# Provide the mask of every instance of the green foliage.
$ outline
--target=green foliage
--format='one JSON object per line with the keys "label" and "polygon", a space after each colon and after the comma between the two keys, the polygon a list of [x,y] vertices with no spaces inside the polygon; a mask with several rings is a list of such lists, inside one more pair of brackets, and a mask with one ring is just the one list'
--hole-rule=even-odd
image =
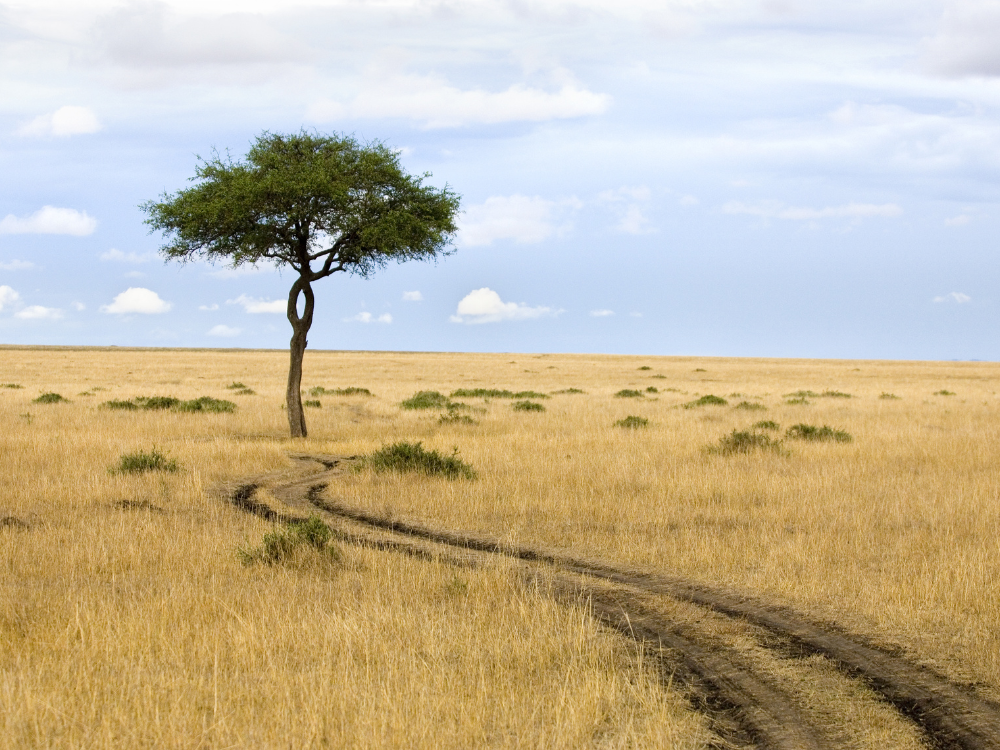
{"label": "green foliage", "polygon": [[110,400],[103,403],[100,407],[112,410],[136,411],[140,408],[138,404],[129,400]]}
{"label": "green foliage", "polygon": [[702,368],[697,368],[693,371],[696,372],[707,372],[707,370]]}
{"label": "green foliage", "polygon": [[957,393],[946,390],[941,390],[936,392],[935,391],[934,395],[947,396],[953,396]]}
{"label": "green foliage", "polygon": [[233,381],[230,385],[226,386],[227,389],[234,390],[241,390],[249,388],[244,383],[237,381]]}
{"label": "green foliage", "polygon": [[524,400],[515,402],[512,405],[512,409],[515,411],[538,412],[542,412],[546,411],[545,407],[541,404],[531,401]]}
{"label": "green foliage", "polygon": [[845,431],[836,430],[828,426],[817,427],[812,425],[802,424],[795,424],[786,431],[787,438],[811,441],[825,441],[848,442],[852,442],[852,436]]}
{"label": "green foliage", "polygon": [[235,391],[235,395],[256,395],[256,393],[253,389],[249,388],[243,388]]}
{"label": "green foliage", "polygon": [[718,445],[708,448],[709,452],[721,455],[746,454],[756,451],[764,450],[781,451],[782,442],[765,433],[752,431],[741,431],[733,430],[731,434],[721,437]]}
{"label": "green foliage", "polygon": [[468,415],[462,415],[451,409],[447,414],[440,415],[438,422],[443,425],[450,424],[475,425],[479,423]]}
{"label": "green foliage", "polygon": [[333,532],[319,517],[313,516],[304,521],[294,522],[264,534],[260,546],[252,549],[242,549],[238,552],[241,562],[245,565],[261,564],[272,565],[292,562],[301,549],[311,550],[322,555],[331,562],[340,562],[342,558],[341,550],[332,543]]}
{"label": "green foliage", "polygon": [[315,408],[322,408],[321,400],[306,400],[302,402],[304,407]]}
{"label": "green foliage", "polygon": [[785,403],[789,405],[808,405],[811,403],[804,397],[794,398],[788,399]]}
{"label": "green foliage", "polygon": [[643,371],[647,371],[653,369],[649,366],[644,366],[646,365],[638,367],[638,370]]}
{"label": "green foliage", "polygon": [[710,394],[708,394],[694,401],[683,404],[683,408],[688,409],[706,406],[724,406],[728,404],[727,400],[721,397]]}
{"label": "green foliage", "polygon": [[70,402],[59,394],[52,392],[48,392],[42,394],[33,400],[34,403],[44,404],[67,403]]}
{"label": "green foliage", "polygon": [[659,390],[654,386],[650,386],[645,389],[647,393],[659,394]]}
{"label": "green foliage", "polygon": [[126,474],[136,474],[154,471],[176,472],[180,469],[175,459],[169,459],[155,448],[147,452],[139,451],[134,453],[121,455],[117,465],[109,469],[109,473]]}
{"label": "green foliage", "polygon": [[737,409],[751,411],[755,411],[766,410],[766,406],[762,404],[754,402],[742,401],[733,408]]}
{"label": "green foliage", "polygon": [[23,389],[25,386],[15,383],[5,383],[0,385],[0,387],[8,389]]}
{"label": "green foliage", "polygon": [[821,395],[822,397],[831,398],[852,398],[851,394],[846,393],[833,390],[826,390]]}
{"label": "green foliage", "polygon": [[159,410],[172,409],[180,405],[181,400],[171,396],[156,396],[152,397],[138,397],[134,399],[140,408],[148,410]]}
{"label": "green foliage", "polygon": [[646,428],[649,424],[649,419],[640,416],[630,415],[623,419],[619,420],[614,423],[615,426],[630,429]]}
{"label": "green foliage", "polygon": [[641,398],[645,395],[641,391],[632,389],[623,389],[613,395],[617,398]]}
{"label": "green foliage", "polygon": [[887,400],[900,400],[901,397],[891,393],[886,392],[882,392],[878,399]]}
{"label": "green foliage", "polygon": [[458,397],[469,398],[521,398],[546,399],[550,397],[546,394],[532,391],[526,391],[514,392],[507,390],[478,388],[476,389],[458,389],[449,394],[454,398]]}
{"label": "green foliage", "polygon": [[449,408],[452,402],[444,395],[436,391],[421,391],[400,403],[401,408],[410,410],[439,409]]}
{"label": "green foliage", "polygon": [[650,376],[651,378],[658,379],[667,379],[665,375],[659,374],[655,374]]}
{"label": "green foliage", "polygon": [[454,448],[450,456],[441,455],[438,451],[424,449],[421,442],[414,443],[398,442],[380,449],[365,457],[356,465],[360,468],[369,467],[378,472],[392,471],[397,472],[417,472],[429,475],[440,475],[450,479],[474,479],[476,475],[474,470],[458,457],[458,448]]}
{"label": "green foliage", "polygon": [[783,395],[786,398],[797,399],[818,398],[821,394],[808,390],[800,390],[795,392]]}
{"label": "green foliage", "polygon": [[779,430],[781,426],[777,422],[769,420],[763,420],[765,421],[760,421],[754,424],[753,428],[757,429],[761,429],[775,431]]}
{"label": "green foliage", "polygon": [[229,413],[236,411],[236,404],[230,401],[217,399],[208,396],[204,396],[197,399],[181,402],[175,405],[177,410],[183,412]]}
{"label": "green foliage", "polygon": [[149,397],[139,396],[130,401],[124,400],[112,400],[104,402],[100,407],[113,410],[135,411],[140,409],[152,411],[169,410],[184,412],[229,413],[236,411],[236,404],[230,401],[204,396],[193,400],[185,401],[172,396],[159,396]]}
{"label": "green foliage", "polygon": [[370,397],[374,395],[369,389],[361,387],[349,387],[343,388],[327,389],[321,386],[310,388],[309,394],[314,397],[326,395],[337,396],[355,396],[357,395]]}
{"label": "green foliage", "polygon": [[573,387],[565,389],[552,392],[556,395],[571,394],[585,394],[586,392],[580,389]]}

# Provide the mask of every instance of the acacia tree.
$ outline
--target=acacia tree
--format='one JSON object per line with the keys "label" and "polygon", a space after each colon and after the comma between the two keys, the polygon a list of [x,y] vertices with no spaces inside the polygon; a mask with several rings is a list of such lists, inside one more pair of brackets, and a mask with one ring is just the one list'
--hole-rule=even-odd
{"label": "acacia tree", "polygon": [[324,136],[302,132],[289,135],[263,133],[256,139],[243,162],[235,162],[228,156],[198,161],[193,187],[141,204],[151,230],[163,232],[167,242],[159,251],[169,260],[189,261],[198,258],[235,267],[270,262],[293,269],[297,275],[288,296],[287,316],[292,328],[286,401],[291,437],[306,437],[307,431],[301,399],[302,362],[314,313],[314,282],[341,271],[367,277],[390,261],[427,260],[452,253],[460,197],[446,186],[438,189],[422,184],[427,175],[409,175],[400,165],[398,154],[380,142],[362,144],[349,136]]}

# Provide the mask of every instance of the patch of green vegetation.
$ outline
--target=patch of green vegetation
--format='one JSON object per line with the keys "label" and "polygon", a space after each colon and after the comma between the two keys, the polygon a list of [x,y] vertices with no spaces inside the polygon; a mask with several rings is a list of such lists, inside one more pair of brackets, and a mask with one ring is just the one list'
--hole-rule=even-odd
{"label": "patch of green vegetation", "polygon": [[693,371],[696,372],[707,372],[707,370],[702,368],[697,368]]}
{"label": "patch of green vegetation", "polygon": [[649,419],[640,416],[630,415],[623,419],[619,420],[614,423],[614,426],[630,429],[638,429],[647,427],[649,424]]}
{"label": "patch of green vegetation", "polygon": [[175,459],[169,459],[155,448],[147,452],[139,451],[134,453],[121,455],[117,465],[109,469],[109,473],[124,474],[139,474],[153,471],[176,472],[180,469]]}
{"label": "patch of green vegetation", "polygon": [[788,399],[785,403],[789,405],[808,405],[811,403],[804,397],[794,398]]}
{"label": "patch of green vegetation", "polygon": [[421,391],[400,403],[400,408],[411,410],[434,409],[441,409],[448,408],[452,402],[444,395],[436,391]]}
{"label": "patch of green vegetation", "polygon": [[148,410],[159,410],[172,409],[176,407],[181,403],[180,399],[170,396],[155,396],[153,397],[136,397],[134,400],[140,408]]}
{"label": "patch of green vegetation", "polygon": [[646,365],[638,367],[638,370],[643,371],[647,371],[653,369],[649,366],[644,366]]}
{"label": "patch of green vegetation", "polygon": [[543,412],[547,409],[541,404],[531,401],[524,400],[515,402],[511,405],[514,411],[539,412]]}
{"label": "patch of green vegetation", "polygon": [[946,390],[941,390],[936,392],[935,391],[934,395],[947,396],[953,396],[957,393]]}
{"label": "patch of green vegetation", "polygon": [[235,381],[225,387],[228,389],[233,390],[242,390],[249,388],[243,382],[239,381]]}
{"label": "patch of green vegetation", "polygon": [[683,408],[688,409],[706,406],[724,406],[728,405],[727,400],[721,397],[710,394],[708,394],[694,401],[683,404]]}
{"label": "patch of green vegetation", "polygon": [[721,455],[746,454],[756,451],[764,450],[781,451],[782,442],[765,433],[752,431],[738,431],[734,429],[731,434],[721,437],[717,446],[711,446],[707,451]]}
{"label": "patch of green vegetation", "polygon": [[661,374],[655,374],[649,377],[657,379],[666,379],[666,376]]}
{"label": "patch of green vegetation", "polygon": [[899,400],[902,398],[892,393],[882,392],[878,399],[887,400]]}
{"label": "patch of green vegetation", "polygon": [[732,408],[743,410],[752,411],[759,411],[768,409],[765,405],[759,403],[746,401],[742,401]]}
{"label": "patch of green vegetation", "polygon": [[110,400],[101,404],[101,408],[111,409],[112,410],[120,410],[135,411],[141,408],[135,402],[128,400]]}
{"label": "patch of green vegetation", "polygon": [[658,394],[659,390],[655,387],[653,386],[649,386],[644,390],[648,393]]}
{"label": "patch of green vegetation", "polygon": [[440,415],[439,420],[439,424],[452,424],[475,425],[479,423],[468,415],[462,415],[453,410],[449,410],[447,414]]}
{"label": "patch of green vegetation", "polygon": [[25,386],[15,383],[5,383],[0,385],[0,387],[8,389],[23,389]]}
{"label": "patch of green vegetation", "polygon": [[321,400],[304,400],[302,403],[304,407],[315,408],[322,408]]}
{"label": "patch of green vegetation", "polygon": [[339,562],[343,559],[340,549],[332,543],[333,532],[319,517],[313,516],[304,521],[290,523],[281,528],[264,533],[260,547],[249,549],[239,549],[238,554],[241,562],[247,566],[259,563],[269,565],[291,562],[301,549],[311,550],[334,562]]}
{"label": "patch of green vegetation", "polygon": [[236,390],[234,395],[256,395],[256,393],[253,389],[249,388],[241,388],[243,389]]}
{"label": "patch of green vegetation", "polygon": [[776,431],[780,429],[780,425],[776,422],[771,420],[764,420],[758,422],[753,425],[753,428],[758,429],[762,429],[767,430]]}
{"label": "patch of green vegetation", "polygon": [[570,388],[564,389],[553,392],[553,394],[557,395],[570,394],[585,394],[586,392],[582,390],[577,388],[572,387]]}
{"label": "patch of green vegetation", "polygon": [[454,398],[501,398],[540,399],[548,399],[549,395],[533,391],[526,391],[514,392],[507,390],[478,388],[476,389],[458,389],[449,394]]}
{"label": "patch of green vegetation", "polygon": [[786,438],[813,441],[822,441],[851,442],[853,437],[847,432],[835,429],[825,425],[821,427],[804,424],[795,424],[786,431]]}
{"label": "patch of green vegetation", "polygon": [[366,396],[370,397],[374,395],[369,389],[361,387],[354,387],[354,386],[342,388],[327,389],[321,386],[310,388],[309,394],[314,397],[326,395],[337,396]]}
{"label": "patch of green vegetation", "polygon": [[795,392],[783,395],[784,398],[800,399],[813,398],[818,398],[821,394],[808,390],[800,390]]}
{"label": "patch of green vegetation", "polygon": [[833,390],[826,390],[821,394],[821,397],[832,398],[852,398],[851,394],[846,393]]}
{"label": "patch of green vegetation", "polygon": [[454,448],[450,456],[442,455],[438,451],[424,449],[421,442],[413,443],[399,442],[384,447],[363,458],[356,465],[359,469],[369,467],[378,472],[392,471],[397,472],[417,472],[429,475],[439,475],[451,479],[474,479],[476,475],[472,468],[458,457],[458,447]]}
{"label": "patch of green vegetation", "polygon": [[623,389],[613,395],[617,398],[641,398],[645,395],[641,391],[632,389]]}
{"label": "patch of green vegetation", "polygon": [[206,396],[196,399],[188,401],[183,401],[176,405],[177,410],[183,412],[229,413],[236,411],[236,404],[230,401],[217,399]]}
{"label": "patch of green vegetation", "polygon": [[70,401],[57,393],[52,392],[48,392],[42,394],[33,400],[34,403],[44,404],[67,403]]}

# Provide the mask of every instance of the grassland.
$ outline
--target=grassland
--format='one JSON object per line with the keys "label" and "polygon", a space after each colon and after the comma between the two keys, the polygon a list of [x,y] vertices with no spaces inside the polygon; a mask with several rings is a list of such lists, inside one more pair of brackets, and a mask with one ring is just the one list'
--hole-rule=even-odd
{"label": "grassland", "polygon": [[[476,355],[306,352],[305,389],[367,388],[373,395],[327,395],[307,414],[311,438],[292,444],[282,408],[286,352],[77,350],[4,348],[0,381],[24,386],[1,390],[0,517],[13,519],[0,527],[0,747],[232,746],[280,747],[704,747],[711,736],[678,689],[664,689],[639,650],[594,623],[585,607],[558,606],[499,562],[491,568],[466,570],[369,550],[345,548],[340,560],[305,557],[288,566],[244,566],[239,551],[258,543],[270,527],[221,503],[206,491],[224,479],[282,469],[289,450],[363,455],[400,440],[459,456],[476,470],[474,481],[369,471],[347,474],[332,492],[351,505],[522,542],[570,550],[747,591],[851,628],[1000,700],[1000,604],[994,596],[1000,557],[999,367],[991,364],[757,360],[539,355]],[[830,708],[851,737],[844,747],[915,747],[913,736],[870,706],[861,719],[830,685]],[[783,439],[780,451],[710,452],[722,438],[764,420],[778,422],[777,440],[796,424],[832,427],[853,437],[850,442]],[[422,391],[461,391],[545,392],[545,412],[515,411],[508,398],[454,397],[471,421],[441,420],[446,411],[401,409],[399,403]],[[155,397],[228,399],[238,405],[233,413],[108,409],[101,403]],[[178,464],[178,472],[111,472],[125,454],[155,450]],[[615,425],[627,415],[649,420],[640,430]],[[34,403],[45,393],[59,393],[70,402]],[[234,396],[234,381],[254,393]]]}

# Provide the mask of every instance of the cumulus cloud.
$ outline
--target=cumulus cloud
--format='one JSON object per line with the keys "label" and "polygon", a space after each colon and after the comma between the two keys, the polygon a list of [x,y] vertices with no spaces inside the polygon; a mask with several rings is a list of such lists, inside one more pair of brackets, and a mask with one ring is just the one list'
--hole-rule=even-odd
{"label": "cumulus cloud", "polygon": [[583,205],[576,197],[561,202],[549,201],[538,196],[530,197],[516,194],[511,196],[494,196],[481,203],[466,209],[459,223],[458,244],[468,247],[488,245],[497,240],[511,239],[519,243],[537,243],[555,234],[563,234],[572,227],[568,221],[560,221],[564,214],[579,209]]}
{"label": "cumulus cloud", "polygon": [[55,320],[63,317],[63,312],[58,309],[34,305],[25,308],[16,313],[15,317],[22,319],[37,320]]}
{"label": "cumulus cloud", "polygon": [[102,128],[101,124],[94,112],[88,108],[79,106],[63,106],[53,112],[38,116],[20,126],[17,131],[17,135],[32,137],[64,137],[74,135],[96,133]]}
{"label": "cumulus cloud", "polygon": [[404,292],[402,298],[405,301],[413,301],[418,302],[424,299],[420,291],[412,291],[408,292]]}
{"label": "cumulus cloud", "polygon": [[228,326],[223,324],[219,324],[210,329],[206,334],[207,336],[222,337],[234,337],[238,335],[242,332],[242,329]]}
{"label": "cumulus cloud", "polygon": [[957,304],[963,304],[971,301],[971,297],[961,292],[952,292],[946,295],[936,297],[932,300],[936,303],[949,302],[953,302]]}
{"label": "cumulus cloud", "polygon": [[85,304],[77,301],[72,303],[73,309],[79,312],[83,311],[87,308]]}
{"label": "cumulus cloud", "polygon": [[647,205],[651,195],[650,189],[644,185],[634,187],[623,187],[616,190],[604,191],[598,195],[598,200],[611,206],[613,211],[618,217],[617,229],[625,233],[634,235],[647,234],[653,231],[646,215]]}
{"label": "cumulus cloud", "polygon": [[471,291],[458,304],[456,314],[450,317],[451,322],[477,324],[516,320],[524,320],[556,315],[563,311],[544,306],[532,307],[527,305],[510,302],[504,303],[499,294],[487,287]]}
{"label": "cumulus cloud", "polygon": [[128,263],[135,264],[145,263],[153,260],[156,256],[152,253],[139,254],[132,251],[126,253],[114,248],[113,247],[99,256],[102,261],[107,261]]}
{"label": "cumulus cloud", "polygon": [[29,216],[21,217],[9,214],[0,221],[0,234],[64,234],[78,236],[85,236],[94,232],[97,226],[97,221],[85,212],[67,208],[60,208],[47,205]]}
{"label": "cumulus cloud", "polygon": [[385,324],[391,324],[393,320],[392,315],[388,313],[385,313],[376,317],[369,312],[361,312],[354,316],[344,319],[344,322],[358,322],[368,324],[374,322]]}
{"label": "cumulus cloud", "polygon": [[246,313],[255,314],[265,313],[282,314],[287,311],[287,301],[283,300],[268,300],[253,298],[241,293],[237,298],[226,301],[226,304],[237,304],[243,306]]}
{"label": "cumulus cloud", "polygon": [[0,270],[10,271],[27,270],[35,268],[34,264],[30,262],[18,260],[13,260],[8,262],[0,262]]}
{"label": "cumulus cloud", "polygon": [[133,287],[117,295],[110,305],[101,306],[101,312],[112,314],[155,314],[164,313],[172,309],[172,304],[161,299],[154,291],[144,288],[137,288]]}
{"label": "cumulus cloud", "polygon": [[200,305],[198,309],[201,311],[215,311],[219,309],[219,304],[214,303],[210,305]]}
{"label": "cumulus cloud", "polygon": [[13,304],[20,300],[20,295],[12,287],[5,285],[0,285],[0,311],[2,311],[5,307]]}
{"label": "cumulus cloud", "polygon": [[418,121],[428,128],[457,127],[469,125],[515,122],[536,122],[603,114],[610,104],[610,96],[592,92],[572,82],[564,82],[554,92],[515,83],[503,91],[493,92],[480,89],[463,90],[436,76],[423,76],[376,69],[366,74],[361,93],[347,103],[326,99],[315,102],[307,111],[307,119],[322,123],[339,121],[345,118],[404,118]]}
{"label": "cumulus cloud", "polygon": [[731,201],[722,207],[723,213],[734,214],[744,214],[766,218],[800,221],[833,218],[852,218],[857,219],[874,217],[891,218],[903,215],[903,209],[897,205],[892,203],[882,204],[850,203],[846,205],[818,208],[788,206],[778,201],[766,201],[751,205],[736,201]]}
{"label": "cumulus cloud", "polygon": [[611,310],[607,309],[599,309],[590,311],[590,317],[607,317],[614,316],[615,312]]}

